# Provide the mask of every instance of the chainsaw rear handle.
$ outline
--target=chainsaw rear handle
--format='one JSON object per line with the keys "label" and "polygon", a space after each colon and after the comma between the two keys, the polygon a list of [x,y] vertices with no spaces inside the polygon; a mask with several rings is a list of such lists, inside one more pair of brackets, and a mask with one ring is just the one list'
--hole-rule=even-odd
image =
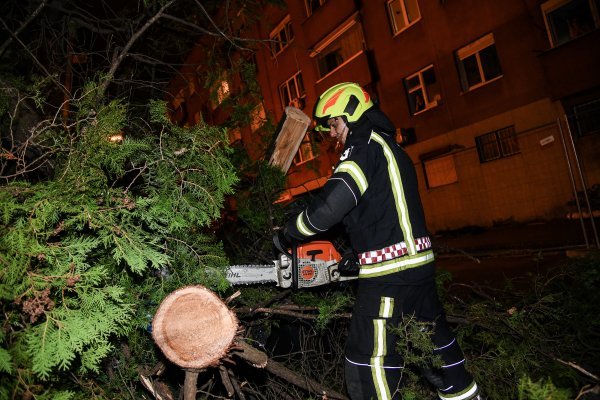
{"label": "chainsaw rear handle", "polygon": [[[275,232],[273,238],[273,242],[278,251],[286,255],[291,259],[292,273],[292,289],[298,289],[299,285],[298,270],[298,246],[297,241],[292,238],[289,240],[283,229]],[[287,249],[291,247],[291,253]]]}
{"label": "chainsaw rear handle", "polygon": [[299,280],[298,273],[299,275],[298,256],[297,258],[298,252],[298,246],[296,241],[292,240],[291,246],[292,252],[291,256],[292,266],[292,289],[297,290],[299,287]]}

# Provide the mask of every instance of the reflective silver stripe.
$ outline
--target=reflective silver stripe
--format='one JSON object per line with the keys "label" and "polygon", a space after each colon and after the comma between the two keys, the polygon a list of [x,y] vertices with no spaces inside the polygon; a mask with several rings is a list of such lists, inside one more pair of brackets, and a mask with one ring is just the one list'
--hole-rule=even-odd
{"label": "reflective silver stripe", "polygon": [[455,363],[447,365],[444,365],[440,368],[450,368],[456,366],[465,362],[465,361],[464,357],[463,359]]}
{"label": "reflective silver stripe", "polygon": [[395,203],[400,225],[407,243],[409,254],[413,255],[417,253],[416,247],[414,243],[412,229],[409,218],[408,207],[406,201],[400,172],[393,153],[389,146],[381,136],[374,131],[371,132],[371,138],[381,145],[387,161],[389,178],[392,189],[395,199]]}
{"label": "reflective silver stripe", "polygon": [[444,346],[437,348],[434,349],[434,351],[440,350],[448,347],[452,345],[456,340],[456,338],[454,338],[451,342]]}
{"label": "reflective silver stripe", "polygon": [[339,180],[343,182],[349,190],[353,196],[355,200],[355,204],[358,205],[358,199],[356,195],[350,186],[346,181],[345,179],[339,178],[330,178],[330,180]]}
{"label": "reflective silver stripe", "polygon": [[316,234],[316,233],[307,228],[303,220],[303,214],[306,212],[303,212],[298,215],[296,222],[296,226],[298,230],[302,235],[307,236],[311,236]]}
{"label": "reflective silver stripe", "polygon": [[345,172],[349,174],[353,179],[357,185],[360,191],[361,195],[366,191],[368,187],[368,183],[366,178],[360,167],[354,162],[350,161],[344,161],[336,168],[335,173],[341,172]]}
{"label": "reflective silver stripe", "polygon": [[438,395],[441,400],[464,400],[471,399],[478,391],[478,387],[474,381],[468,388],[459,393],[451,394],[444,394],[438,391]]}
{"label": "reflective silver stripe", "polygon": [[[375,365],[373,364],[363,363],[359,363],[351,360],[347,357],[345,357],[346,361],[350,363],[351,364],[358,366],[371,367],[375,367]],[[385,369],[404,369],[404,366],[385,366],[385,365],[381,367]]]}

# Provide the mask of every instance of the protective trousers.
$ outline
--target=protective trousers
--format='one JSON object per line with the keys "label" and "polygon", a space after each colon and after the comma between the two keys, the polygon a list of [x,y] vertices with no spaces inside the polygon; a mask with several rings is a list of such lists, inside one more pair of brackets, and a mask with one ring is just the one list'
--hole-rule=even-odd
{"label": "protective trousers", "polygon": [[465,360],[462,351],[448,326],[442,306],[439,300],[433,278],[415,285],[382,284],[370,279],[363,279],[359,282],[356,301],[350,325],[346,347],[345,378],[348,395],[353,400],[395,400],[400,398],[399,389],[403,384],[404,359],[397,348],[400,330],[389,329],[395,327],[400,327],[404,317],[405,322],[409,317],[425,323],[434,331],[431,336],[434,346],[434,354],[440,354],[444,366],[437,369],[430,369],[424,374],[438,390],[439,399],[465,400],[474,399],[478,393],[477,385],[464,366]]}

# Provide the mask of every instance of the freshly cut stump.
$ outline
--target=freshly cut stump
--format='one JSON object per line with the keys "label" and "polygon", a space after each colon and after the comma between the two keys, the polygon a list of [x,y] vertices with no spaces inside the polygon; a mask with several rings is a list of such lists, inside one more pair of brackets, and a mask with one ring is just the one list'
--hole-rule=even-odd
{"label": "freshly cut stump", "polygon": [[215,293],[204,287],[199,285],[185,287],[174,291],[165,298],[159,307],[154,317],[152,325],[152,335],[154,340],[168,359],[180,367],[187,369],[199,369],[218,365],[219,360],[224,357],[232,344],[238,328],[238,321],[235,315]]}

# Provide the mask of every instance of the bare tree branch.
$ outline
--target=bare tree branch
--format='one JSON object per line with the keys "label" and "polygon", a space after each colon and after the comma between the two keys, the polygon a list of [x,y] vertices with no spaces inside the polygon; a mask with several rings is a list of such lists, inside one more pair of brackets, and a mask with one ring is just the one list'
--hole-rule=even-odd
{"label": "bare tree branch", "polygon": [[0,57],[8,47],[13,41],[13,36],[15,37],[37,17],[42,10],[47,4],[48,0],[42,0],[42,2],[30,16],[27,20],[22,23],[21,25],[14,33],[10,31],[4,22],[3,23],[6,29],[11,35],[2,45],[0,48]]}
{"label": "bare tree branch", "polygon": [[11,31],[2,18],[0,18],[0,22],[15,41],[19,43],[36,64],[52,81],[65,95],[69,96],[69,94],[65,87],[53,76],[37,58],[25,44],[16,36],[16,34]]}
{"label": "bare tree branch", "polygon": [[165,10],[173,4],[174,4],[176,0],[171,0],[161,7],[158,12],[143,25],[138,31],[134,33],[118,56],[114,57],[110,68],[106,78],[105,78],[100,87],[98,94],[98,99],[102,97],[106,91],[106,90],[113,79],[116,71],[134,43],[141,37],[143,33],[163,15]]}

